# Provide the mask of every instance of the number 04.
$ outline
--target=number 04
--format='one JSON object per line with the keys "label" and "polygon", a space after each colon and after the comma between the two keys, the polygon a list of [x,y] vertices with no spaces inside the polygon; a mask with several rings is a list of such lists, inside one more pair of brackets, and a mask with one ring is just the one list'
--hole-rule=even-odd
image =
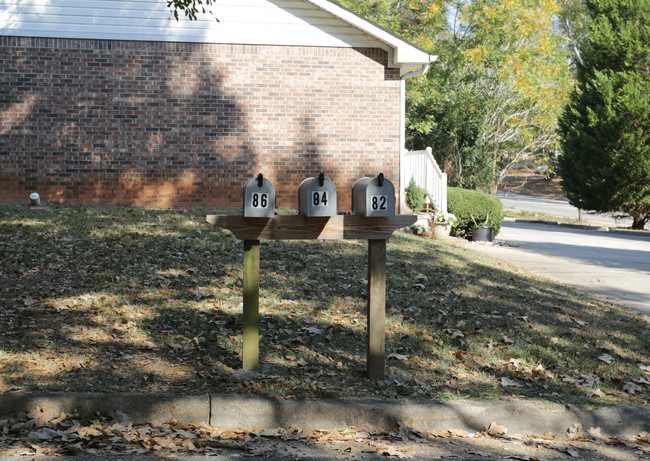
{"label": "number 04", "polygon": [[321,191],[323,192],[316,191],[314,193],[313,191],[312,201],[312,205],[316,207],[319,206],[327,206],[328,201],[327,192],[328,191]]}

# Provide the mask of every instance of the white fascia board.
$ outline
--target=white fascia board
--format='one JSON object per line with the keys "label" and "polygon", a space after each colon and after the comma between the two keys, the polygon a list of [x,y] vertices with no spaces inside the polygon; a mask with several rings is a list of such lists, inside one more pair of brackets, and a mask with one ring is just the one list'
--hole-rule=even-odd
{"label": "white fascia board", "polygon": [[435,61],[437,57],[414,45],[341,5],[329,0],[305,0],[343,20],[388,45],[392,48],[392,67],[397,67],[403,70],[402,74],[413,70]]}

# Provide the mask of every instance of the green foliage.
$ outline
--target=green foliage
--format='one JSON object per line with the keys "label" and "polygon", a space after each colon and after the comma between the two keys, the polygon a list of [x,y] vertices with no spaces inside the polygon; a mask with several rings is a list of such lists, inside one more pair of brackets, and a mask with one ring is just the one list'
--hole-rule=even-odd
{"label": "green foliage", "polygon": [[[197,14],[204,14],[208,13],[214,16],[211,10],[206,10],[206,6],[212,6],[215,0],[167,0],[167,6],[172,12],[177,22],[179,19],[179,12],[183,14],[188,20],[197,20]],[[218,18],[214,18],[219,22]]]}
{"label": "green foliage", "polygon": [[633,228],[641,230],[650,217],[650,32],[647,19],[650,15],[650,0],[591,0],[586,3],[590,18],[588,36],[580,50],[584,64],[577,67],[578,86],[573,92],[559,122],[559,130],[564,153],[559,160],[559,167],[567,197],[573,205],[583,209],[605,212],[627,211],[634,219]]}
{"label": "green foliage", "polygon": [[472,233],[472,228],[478,225],[492,226],[494,229],[494,236],[498,235],[504,215],[502,203],[494,196],[474,190],[464,189],[453,187],[448,187],[448,210],[458,218],[458,225],[451,231],[455,236],[465,238],[471,237]]}
{"label": "green foliage", "polygon": [[426,78],[409,84],[407,97],[408,147],[416,149],[432,146],[438,162],[449,176],[449,184],[465,188],[494,189],[505,176],[513,163],[555,150],[557,120],[572,82],[565,44],[555,25],[560,9],[556,0],[515,0],[507,2],[488,0],[474,0],[470,2],[447,2],[447,17],[450,21],[447,31],[439,36],[435,51],[439,56],[438,62],[432,66]]}
{"label": "green foliage", "polygon": [[408,187],[405,189],[406,201],[407,204],[410,209],[417,213],[421,211],[425,203],[424,190],[419,186],[415,182],[414,178],[411,177]]}

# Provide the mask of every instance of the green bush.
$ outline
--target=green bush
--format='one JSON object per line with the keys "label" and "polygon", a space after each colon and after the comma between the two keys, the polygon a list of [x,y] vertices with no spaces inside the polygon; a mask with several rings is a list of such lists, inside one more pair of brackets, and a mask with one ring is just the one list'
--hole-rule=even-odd
{"label": "green bush", "polygon": [[406,202],[409,208],[416,213],[421,211],[425,203],[424,189],[423,189],[416,184],[413,176],[410,180],[409,184],[405,191],[406,197]]}
{"label": "green bush", "polygon": [[498,198],[475,190],[470,190],[452,187],[448,187],[448,211],[456,215],[458,219],[458,225],[452,229],[452,235],[463,238],[471,238],[472,234],[472,228],[477,225],[493,226],[494,231],[493,235],[496,236],[499,232],[504,215],[502,204]]}

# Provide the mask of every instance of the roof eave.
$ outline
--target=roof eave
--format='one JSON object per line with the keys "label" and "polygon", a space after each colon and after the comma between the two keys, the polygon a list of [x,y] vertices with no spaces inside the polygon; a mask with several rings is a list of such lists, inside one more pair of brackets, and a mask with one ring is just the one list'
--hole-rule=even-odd
{"label": "roof eave", "polygon": [[388,45],[393,49],[391,67],[396,67],[402,69],[402,74],[435,61],[437,57],[398,36],[384,28],[361,16],[349,9],[331,0],[305,0],[372,36],[382,42]]}

